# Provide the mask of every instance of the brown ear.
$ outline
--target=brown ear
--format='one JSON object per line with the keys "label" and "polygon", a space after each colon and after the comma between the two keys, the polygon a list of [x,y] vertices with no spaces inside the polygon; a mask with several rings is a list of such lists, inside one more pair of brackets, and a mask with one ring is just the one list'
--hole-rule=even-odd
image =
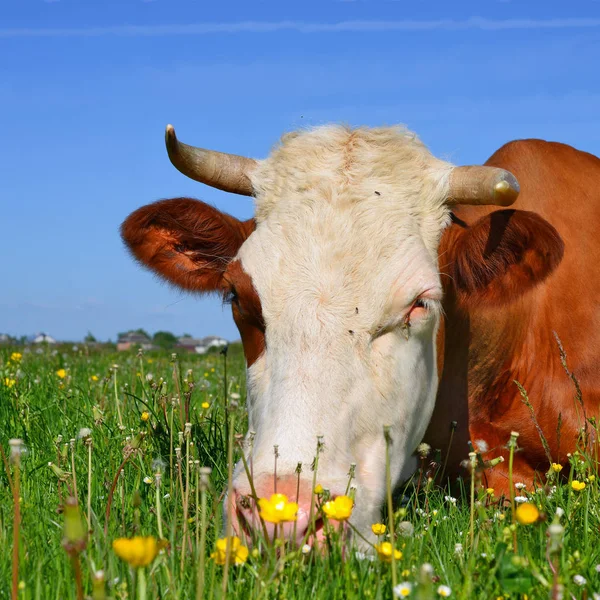
{"label": "brown ear", "polygon": [[453,216],[453,224],[444,234],[440,248],[441,270],[451,278],[449,284],[454,288],[458,299],[463,304],[479,304],[498,305],[511,302],[543,280],[557,267],[563,256],[564,244],[556,229],[536,213],[517,210],[500,210],[488,214],[470,226]]}
{"label": "brown ear", "polygon": [[132,213],[121,226],[121,235],[132,254],[140,263],[149,268],[168,281],[184,289],[201,292],[218,291],[222,289],[222,276],[228,264],[254,228],[254,219],[242,222],[200,201],[184,198],[178,198],[155,202],[145,206]]}

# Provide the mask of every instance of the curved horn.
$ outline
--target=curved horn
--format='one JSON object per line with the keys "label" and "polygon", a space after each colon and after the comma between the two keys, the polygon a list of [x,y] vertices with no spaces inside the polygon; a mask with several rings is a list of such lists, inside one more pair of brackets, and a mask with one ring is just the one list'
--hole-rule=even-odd
{"label": "curved horn", "polygon": [[195,180],[205,184],[229,192],[249,196],[253,195],[253,190],[249,176],[250,172],[254,169],[257,163],[254,159],[199,148],[178,142],[173,125],[168,125],[165,134],[165,141],[169,157],[173,165],[183,174]]}
{"label": "curved horn", "polygon": [[485,166],[460,166],[453,169],[450,176],[450,183],[448,203],[453,204],[510,206],[514,203],[520,191],[518,181],[510,172],[500,168]]}

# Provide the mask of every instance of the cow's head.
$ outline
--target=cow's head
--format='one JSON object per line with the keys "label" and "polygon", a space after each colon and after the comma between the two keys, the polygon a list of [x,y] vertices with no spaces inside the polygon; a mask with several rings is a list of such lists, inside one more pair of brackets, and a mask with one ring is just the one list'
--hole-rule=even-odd
{"label": "cow's head", "polygon": [[[356,463],[356,504],[353,517],[356,527],[366,530],[378,517],[385,491],[385,445],[382,426],[391,425],[392,454],[391,471],[394,483],[413,468],[412,456],[428,425],[437,392],[436,333],[441,317],[442,288],[438,265],[438,251],[442,233],[450,226],[453,203],[511,205],[518,193],[518,185],[511,173],[491,167],[456,167],[435,158],[413,134],[399,128],[361,129],[332,126],[286,135],[267,160],[258,161],[202,150],[178,143],[172,128],[167,129],[167,145],[172,162],[188,176],[218,188],[255,197],[256,217],[244,223],[199,201],[181,198],[160,201],[137,210],[123,223],[122,236],[136,259],[171,283],[193,292],[217,292],[231,302],[234,319],[240,331],[247,362],[249,425],[255,435],[250,458],[258,497],[273,493],[273,445],[278,444],[277,489],[296,499],[297,465],[303,463],[298,501],[301,506],[296,531],[300,538],[307,525],[313,462],[318,434],[323,436],[325,449],[319,460],[317,480],[335,496],[346,493],[350,463]],[[531,252],[531,260],[523,267],[533,278],[546,274],[537,254],[538,241],[527,233],[527,214],[516,212],[505,222],[504,234],[511,242],[488,261],[493,270],[480,273],[487,219],[474,228],[457,231],[445,263],[453,261],[472,301],[485,296],[491,285],[501,288],[507,273]],[[243,468],[237,467],[234,484],[237,497],[248,495],[251,489]]]}

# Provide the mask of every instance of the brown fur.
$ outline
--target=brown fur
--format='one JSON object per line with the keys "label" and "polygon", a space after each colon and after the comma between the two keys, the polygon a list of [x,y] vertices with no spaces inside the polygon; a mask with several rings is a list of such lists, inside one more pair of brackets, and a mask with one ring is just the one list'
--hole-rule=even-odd
{"label": "brown fur", "polygon": [[[456,211],[457,221],[444,235],[440,248],[440,263],[453,279],[446,278],[445,318],[438,342],[441,366],[438,399],[426,439],[445,454],[448,447],[451,421],[458,421],[449,459],[453,475],[460,473],[458,466],[468,453],[467,441],[484,440],[489,449],[485,457],[508,456],[505,447],[512,431],[519,432],[514,481],[531,481],[536,470],[545,472],[549,466],[539,435],[514,380],[524,385],[552,454],[552,461],[566,463],[566,453],[574,450],[578,430],[583,424],[574,400],[575,391],[562,366],[553,331],[557,331],[568,355],[569,366],[581,383],[588,416],[597,415],[600,402],[600,364],[597,357],[600,346],[600,285],[598,224],[600,220],[600,159],[565,145],[534,140],[511,142],[496,152],[486,164],[510,170],[519,180],[522,191],[512,211],[496,211],[489,207],[461,207]],[[507,461],[486,473],[487,484],[499,492],[507,490]],[[498,279],[490,278],[489,257],[501,250],[501,258],[492,263]],[[556,437],[559,414],[563,421],[561,448]]]}

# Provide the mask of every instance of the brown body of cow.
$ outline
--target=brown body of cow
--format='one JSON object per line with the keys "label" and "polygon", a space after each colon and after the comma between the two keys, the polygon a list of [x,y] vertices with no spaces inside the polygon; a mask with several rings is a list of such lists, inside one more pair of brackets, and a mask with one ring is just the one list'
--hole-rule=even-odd
{"label": "brown body of cow", "polygon": [[[536,472],[548,471],[548,459],[534,421],[514,381],[518,381],[526,390],[538,423],[549,445],[553,462],[567,464],[567,454],[574,451],[579,431],[584,425],[583,412],[576,398],[576,388],[563,367],[555,332],[566,351],[569,369],[579,381],[587,417],[597,416],[600,399],[600,364],[598,358],[600,347],[600,301],[596,295],[600,289],[600,248],[598,226],[600,222],[600,160],[596,157],[563,144],[532,139],[511,142],[499,149],[485,164],[510,170],[519,180],[521,192],[512,208],[533,212],[554,226],[564,244],[564,255],[555,240],[547,240],[548,260],[559,263],[546,279],[521,296],[519,288],[528,285],[527,273],[518,268],[514,274],[516,298],[494,296],[492,291],[488,302],[469,302],[468,292],[463,292],[463,306],[458,306],[456,286],[468,288],[468,282],[446,280],[445,317],[438,338],[440,383],[436,405],[426,438],[433,447],[448,451],[451,421],[457,422],[448,462],[456,475],[468,441],[487,450],[483,457],[508,456],[506,445],[512,431],[520,433],[514,465],[514,481],[532,482]],[[454,273],[445,256],[452,253],[451,248],[456,229],[470,226],[495,208],[465,206],[453,211],[463,224],[454,224],[445,233],[440,246],[440,267]],[[486,472],[487,485],[501,492],[508,489],[507,461]],[[487,235],[486,244],[493,245],[502,235],[504,220],[499,218]]]}

